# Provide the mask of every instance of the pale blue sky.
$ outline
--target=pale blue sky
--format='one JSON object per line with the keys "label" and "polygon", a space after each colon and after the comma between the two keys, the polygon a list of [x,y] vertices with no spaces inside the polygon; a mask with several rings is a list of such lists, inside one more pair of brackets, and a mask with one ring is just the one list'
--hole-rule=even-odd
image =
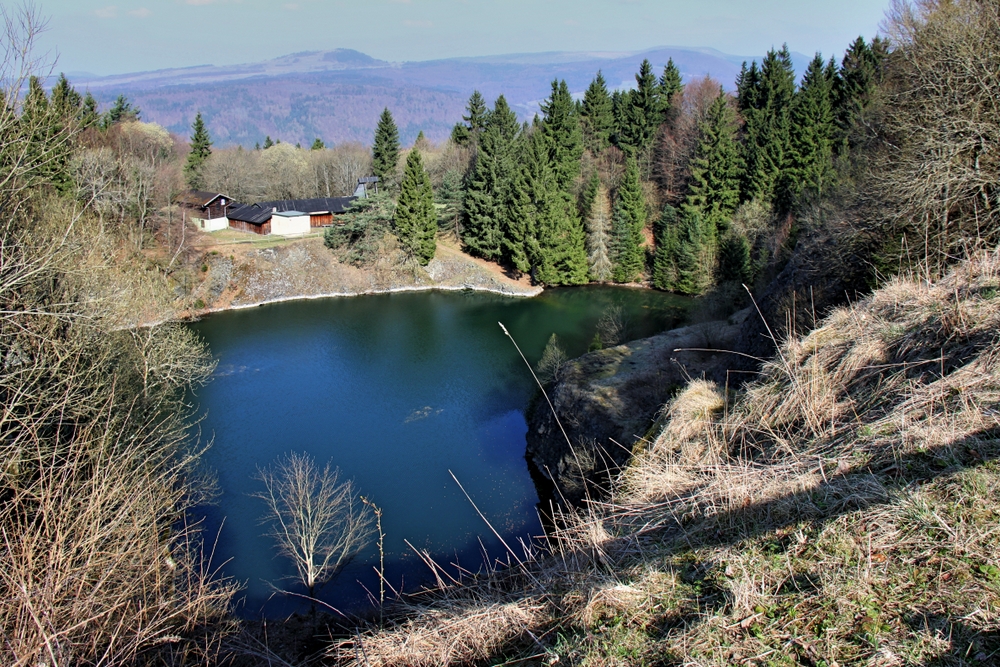
{"label": "pale blue sky", "polygon": [[84,71],[107,74],[206,64],[222,65],[257,61],[300,51],[353,48],[380,59],[399,61],[539,51],[637,51],[657,46],[711,47],[735,55],[757,55],[786,41],[792,51],[839,56],[848,43],[860,34],[870,38],[876,34],[887,0],[532,0],[36,0],[41,13],[50,18],[48,30],[39,41],[44,50],[58,56],[57,71]]}

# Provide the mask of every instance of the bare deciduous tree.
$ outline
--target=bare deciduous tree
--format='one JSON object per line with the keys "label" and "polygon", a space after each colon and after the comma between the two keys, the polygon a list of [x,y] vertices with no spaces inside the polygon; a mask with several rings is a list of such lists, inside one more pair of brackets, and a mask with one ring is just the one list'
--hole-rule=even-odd
{"label": "bare deciduous tree", "polygon": [[313,459],[305,454],[291,453],[279,459],[273,466],[260,470],[258,477],[264,484],[266,490],[257,496],[267,503],[268,513],[263,520],[271,525],[270,534],[276,542],[279,552],[294,562],[300,582],[308,589],[309,596],[313,597],[316,587],[330,580],[352,558],[368,544],[373,532],[372,515],[360,501],[351,480],[341,482],[339,470],[328,463],[323,469],[318,468]]}

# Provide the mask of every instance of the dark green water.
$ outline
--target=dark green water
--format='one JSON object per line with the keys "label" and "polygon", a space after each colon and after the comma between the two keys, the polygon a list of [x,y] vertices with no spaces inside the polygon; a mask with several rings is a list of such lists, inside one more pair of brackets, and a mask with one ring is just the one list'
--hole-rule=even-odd
{"label": "dark green water", "polygon": [[[297,592],[290,563],[277,556],[260,523],[264,504],[250,495],[262,489],[254,479],[257,469],[289,451],[308,452],[321,464],[330,460],[384,511],[387,580],[408,591],[428,581],[428,572],[404,541],[433,553],[441,564],[456,563],[473,572],[483,567],[484,555],[501,559],[504,551],[448,473],[452,471],[509,545],[542,533],[535,509],[537,496],[523,459],[526,428],[524,410],[536,388],[529,372],[496,322],[504,322],[532,364],[536,363],[550,335],[555,332],[571,358],[586,351],[602,312],[614,303],[623,306],[634,338],[646,336],[680,325],[690,300],[651,291],[603,287],[552,289],[531,300],[468,292],[425,292],[290,302],[211,315],[191,326],[206,339],[219,363],[213,381],[197,393],[196,402],[206,416],[199,426],[204,439],[215,438],[205,460],[218,477],[221,494],[217,504],[205,511],[209,542],[218,534],[214,558],[224,573],[246,583],[242,614],[280,616],[309,606],[300,599],[273,593],[272,585]],[[319,592],[319,597],[336,608],[361,612],[367,608],[365,588],[378,594],[377,553],[373,544]]]}

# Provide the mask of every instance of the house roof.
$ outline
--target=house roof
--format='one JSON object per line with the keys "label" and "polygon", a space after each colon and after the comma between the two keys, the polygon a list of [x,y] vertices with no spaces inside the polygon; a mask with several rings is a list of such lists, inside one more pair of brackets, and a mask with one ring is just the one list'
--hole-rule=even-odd
{"label": "house roof", "polygon": [[293,210],[287,211],[281,211],[275,212],[272,214],[284,217],[296,217],[308,215],[307,213],[301,211]]}
{"label": "house roof", "polygon": [[221,193],[196,190],[188,190],[179,194],[176,199],[177,204],[193,206],[206,207],[218,198],[223,197],[231,201],[231,198]]}
{"label": "house roof", "polygon": [[268,201],[245,205],[233,205],[228,212],[228,218],[254,224],[263,224],[271,218],[274,212],[310,214],[344,213],[356,197],[337,197],[335,198],[318,198],[295,200],[284,200]]}

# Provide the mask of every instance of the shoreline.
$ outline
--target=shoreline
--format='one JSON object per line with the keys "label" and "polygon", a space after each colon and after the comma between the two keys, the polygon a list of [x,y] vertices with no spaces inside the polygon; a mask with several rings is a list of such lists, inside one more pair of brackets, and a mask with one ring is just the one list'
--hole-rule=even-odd
{"label": "shoreline", "polygon": [[202,309],[185,317],[180,317],[181,321],[190,321],[210,314],[255,308],[267,305],[292,301],[355,297],[410,292],[439,291],[463,291],[482,292],[517,298],[532,298],[544,293],[544,287],[538,287],[526,292],[473,285],[428,285],[418,286],[404,286],[382,289],[374,289],[355,292],[336,292],[317,294],[308,294],[278,297],[247,304],[231,305],[226,307]]}

